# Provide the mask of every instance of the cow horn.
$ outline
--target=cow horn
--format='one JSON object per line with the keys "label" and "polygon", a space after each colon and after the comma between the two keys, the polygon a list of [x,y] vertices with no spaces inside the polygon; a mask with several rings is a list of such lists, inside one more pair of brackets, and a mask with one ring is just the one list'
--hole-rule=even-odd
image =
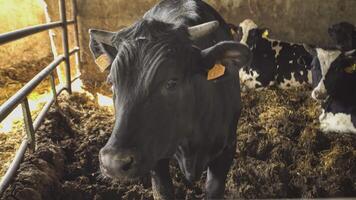
{"label": "cow horn", "polygon": [[355,49],[348,51],[343,54],[346,56],[353,56],[353,55],[356,51],[356,49]]}
{"label": "cow horn", "polygon": [[113,32],[106,31],[94,29],[89,29],[89,33],[91,37],[95,40],[100,43],[103,43],[112,46],[114,35],[115,37],[115,33]]}
{"label": "cow horn", "polygon": [[209,34],[215,31],[219,26],[219,22],[215,20],[216,21],[207,22],[199,25],[193,26],[188,28],[188,31],[192,40],[196,40]]}
{"label": "cow horn", "polygon": [[313,56],[317,56],[317,52],[316,51],[314,48],[307,44],[303,44],[304,49],[310,54]]}

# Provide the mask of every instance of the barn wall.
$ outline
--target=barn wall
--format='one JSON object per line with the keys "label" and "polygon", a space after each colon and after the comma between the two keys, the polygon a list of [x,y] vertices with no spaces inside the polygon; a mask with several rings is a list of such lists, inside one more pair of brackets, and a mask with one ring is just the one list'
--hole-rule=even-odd
{"label": "barn wall", "polygon": [[116,0],[93,0],[89,1],[85,0],[78,0],[78,18],[80,25],[80,42],[82,50],[82,56],[83,66],[81,70],[83,81],[88,88],[94,89],[103,87],[102,83],[106,76],[106,73],[100,73],[96,66],[92,57],[88,46],[89,44],[89,38],[88,29],[93,28],[109,30],[113,31],[118,30],[123,27],[129,25],[140,18],[151,6],[155,4],[159,0],[142,0],[138,1]]}
{"label": "barn wall", "polygon": [[[38,0],[43,2],[43,7],[44,11],[48,14],[47,17],[48,17],[47,21],[53,22],[56,21],[60,21],[59,0]],[[53,44],[52,48],[52,52],[55,56],[59,55],[63,55],[62,31],[60,27],[55,29],[51,29],[50,33]],[[69,50],[73,49],[76,46],[75,41],[75,33],[73,25],[67,26],[68,30],[68,36]],[[65,0],[66,12],[67,21],[71,20],[73,19],[73,15],[72,0]],[[65,65],[63,61],[60,67],[56,70],[61,74],[59,78],[62,83],[66,83],[65,72]],[[76,74],[76,63],[75,56],[70,57],[71,70],[72,80]]]}
{"label": "barn wall", "polygon": [[348,21],[356,24],[356,0],[207,0],[214,7],[230,22],[237,24],[247,18],[253,19],[258,24],[271,29],[271,37],[278,39],[300,43],[308,43],[322,45],[330,43],[329,38],[326,31],[329,26],[340,21]]}
{"label": "barn wall", "polygon": [[[250,18],[262,25],[271,29],[271,37],[288,41],[301,42],[306,42],[316,44],[325,44],[329,43],[327,35],[325,31],[329,25],[344,20],[352,22],[356,24],[356,0],[206,0],[224,16],[227,21],[237,24],[246,18]],[[97,86],[105,79],[105,74],[99,72],[96,68],[90,53],[88,46],[89,39],[88,32],[88,28],[100,28],[114,31],[131,24],[142,16],[151,6],[155,4],[159,0],[135,0],[131,1],[123,0],[78,0],[79,17],[81,37],[81,45],[84,50],[82,56],[85,63],[82,68],[82,74],[87,83]],[[100,82],[96,83],[97,79]]]}

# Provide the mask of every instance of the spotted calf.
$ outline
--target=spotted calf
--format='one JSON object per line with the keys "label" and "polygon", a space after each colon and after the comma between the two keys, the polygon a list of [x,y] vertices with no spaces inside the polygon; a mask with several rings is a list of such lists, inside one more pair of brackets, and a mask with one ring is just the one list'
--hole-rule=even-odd
{"label": "spotted calf", "polygon": [[281,88],[297,87],[306,83],[311,83],[311,66],[312,56],[304,49],[303,45],[297,44],[293,44],[276,40],[268,39],[268,30],[264,28],[259,28],[251,19],[246,19],[236,28],[237,36],[241,43],[246,44],[252,52],[253,58],[250,65],[241,69],[239,74],[242,85],[248,88],[259,88],[272,85],[276,85]]}
{"label": "spotted calf", "polygon": [[315,56],[312,71],[314,89],[312,93],[312,98],[323,101],[322,112],[319,118],[320,120],[320,129],[324,132],[351,133],[356,133],[356,57],[355,50],[345,52],[335,49],[326,49],[318,48],[309,52]]}

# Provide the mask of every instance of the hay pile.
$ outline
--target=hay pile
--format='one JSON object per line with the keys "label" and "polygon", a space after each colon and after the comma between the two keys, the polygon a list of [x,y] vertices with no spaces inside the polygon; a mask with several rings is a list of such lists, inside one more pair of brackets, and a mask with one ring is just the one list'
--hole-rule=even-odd
{"label": "hay pile", "polygon": [[[236,156],[226,184],[227,188],[225,196],[231,198],[316,197],[356,196],[356,149],[355,136],[351,134],[324,134],[317,130],[318,126],[319,105],[309,98],[311,92],[306,89],[297,89],[285,91],[273,88],[260,91],[248,91],[242,95],[244,106],[238,129],[238,144]],[[38,132],[38,151],[33,155],[27,155],[14,182],[5,192],[3,199],[82,199],[152,199],[149,175],[133,182],[113,182],[101,178],[99,173],[98,156],[99,149],[104,145],[110,135],[113,122],[113,116],[110,110],[98,106],[95,102],[80,94],[75,94],[71,97],[61,96],[60,110],[52,109],[43,125]],[[194,184],[189,184],[178,169],[176,163],[172,162],[171,172],[175,188],[175,194],[178,199],[199,199],[204,197],[203,189],[205,173],[201,181]]]}
{"label": "hay pile", "polygon": [[[25,61],[9,66],[5,68],[0,68],[0,105],[3,103],[20,89],[37,74],[44,68],[53,60],[53,56],[49,55],[45,57],[37,60],[31,61]],[[48,91],[49,85],[50,85],[48,80],[41,82],[41,84],[36,88],[35,92],[42,94]]]}
{"label": "hay pile", "polygon": [[318,130],[319,124],[318,117],[320,113],[320,105],[310,98],[310,90],[301,88],[282,90],[273,88],[260,91],[250,91],[243,94],[244,109],[239,123],[237,153],[235,163],[230,174],[228,195],[232,198],[276,198],[295,197],[299,198],[334,197],[356,196],[356,152],[355,135],[350,134],[322,133]]}
{"label": "hay pile", "polygon": [[24,137],[23,132],[21,126],[14,131],[15,132],[4,134],[6,133],[0,133],[0,162],[2,163],[0,167],[0,177],[2,177],[6,172],[16,152],[19,148],[23,138]]}

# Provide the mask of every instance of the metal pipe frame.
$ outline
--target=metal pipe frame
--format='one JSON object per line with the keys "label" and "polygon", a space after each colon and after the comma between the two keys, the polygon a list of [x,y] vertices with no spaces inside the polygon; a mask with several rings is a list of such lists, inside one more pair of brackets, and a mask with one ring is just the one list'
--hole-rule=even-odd
{"label": "metal pipe frame", "polygon": [[[37,25],[21,29],[6,33],[0,34],[0,45],[2,45],[28,36],[44,31],[62,26],[64,24],[60,21],[56,21],[58,22],[54,22],[38,25]],[[69,20],[68,22],[67,20],[67,25],[75,24],[76,23],[75,20]]]}
{"label": "metal pipe frame", "polygon": [[[71,1],[72,5],[72,14],[74,22],[74,24],[75,46],[80,47],[79,42],[79,34],[78,21],[77,14],[78,16],[78,11],[77,4],[76,0],[73,0]],[[76,54],[76,62],[78,66],[77,66],[80,70],[81,66],[80,67],[81,60],[80,56],[80,52],[79,50]]]}
{"label": "metal pipe frame", "polygon": [[[38,84],[50,74],[51,74],[56,67],[64,60],[64,56],[63,55],[58,57],[39,73],[22,88],[4,103],[0,107],[0,122],[5,119],[20,102],[27,96],[31,93],[33,89],[38,86]],[[78,46],[69,52],[69,55],[73,55],[75,53],[79,51],[79,50]]]}
{"label": "metal pipe frame", "polygon": [[15,94],[6,101],[0,108],[0,121],[4,120],[11,111],[27,96],[34,90],[36,86],[52,72],[64,59],[64,56],[60,56],[57,58],[39,73]]}
{"label": "metal pipe frame", "polygon": [[26,131],[29,144],[29,147],[32,154],[35,150],[36,145],[35,138],[35,132],[34,130],[32,118],[27,97],[25,97],[21,104],[22,108],[23,116],[24,120],[25,130]]}
{"label": "metal pipe frame", "polygon": [[60,27],[62,24],[62,22],[58,21],[57,22],[53,22],[45,24],[37,25],[21,29],[6,33],[0,34],[0,45],[13,41],[18,39],[23,38],[30,35],[40,32],[50,29]]}
{"label": "metal pipe frame", "polygon": [[[11,163],[7,171],[3,177],[0,184],[0,195],[3,193],[15,175],[22,161],[28,147],[31,147],[28,145],[31,145],[31,141],[26,137],[22,142],[20,147],[18,151],[17,151],[14,159]],[[34,130],[33,134],[37,131],[43,121],[45,116],[58,95],[59,95],[66,89],[63,87],[61,87],[56,94],[56,96],[53,96],[51,100],[45,104],[44,108],[42,110],[38,115],[34,121],[33,125],[31,124]]]}
{"label": "metal pipe frame", "polygon": [[[73,12],[73,20],[67,21],[66,16],[65,0],[60,0],[60,11],[61,21],[38,25],[25,28],[2,34],[0,34],[0,45],[19,39],[26,37],[39,32],[59,27],[62,27],[62,34],[64,55],[59,56],[52,61],[49,65],[40,72],[3,104],[0,107],[0,122],[3,121],[20,103],[22,106],[25,128],[27,136],[22,142],[12,162],[0,183],[0,197],[7,187],[16,173],[23,159],[28,147],[30,148],[31,152],[35,151],[35,146],[36,142],[35,133],[39,128],[52,104],[55,103],[58,108],[57,98],[65,89],[70,95],[71,91],[71,84],[80,77],[71,80],[69,57],[76,54],[78,61],[78,65],[80,64],[79,55],[80,50],[78,33],[76,0],[72,0]],[[47,76],[50,76],[51,89],[53,94],[51,100],[46,103],[34,121],[32,119],[27,97]],[[55,84],[54,70],[62,63],[63,60],[66,65],[66,79],[67,81],[66,86],[61,86],[57,91]],[[68,31],[67,26],[73,24],[75,27],[75,39],[76,47],[69,51],[68,36]]]}
{"label": "metal pipe frame", "polygon": [[60,16],[62,23],[62,37],[63,51],[65,59],[65,64],[66,82],[66,86],[69,93],[71,93],[71,70],[70,66],[69,49],[68,36],[68,32],[66,16],[66,9],[65,0],[60,0],[59,3],[60,3],[59,8],[60,6]]}

